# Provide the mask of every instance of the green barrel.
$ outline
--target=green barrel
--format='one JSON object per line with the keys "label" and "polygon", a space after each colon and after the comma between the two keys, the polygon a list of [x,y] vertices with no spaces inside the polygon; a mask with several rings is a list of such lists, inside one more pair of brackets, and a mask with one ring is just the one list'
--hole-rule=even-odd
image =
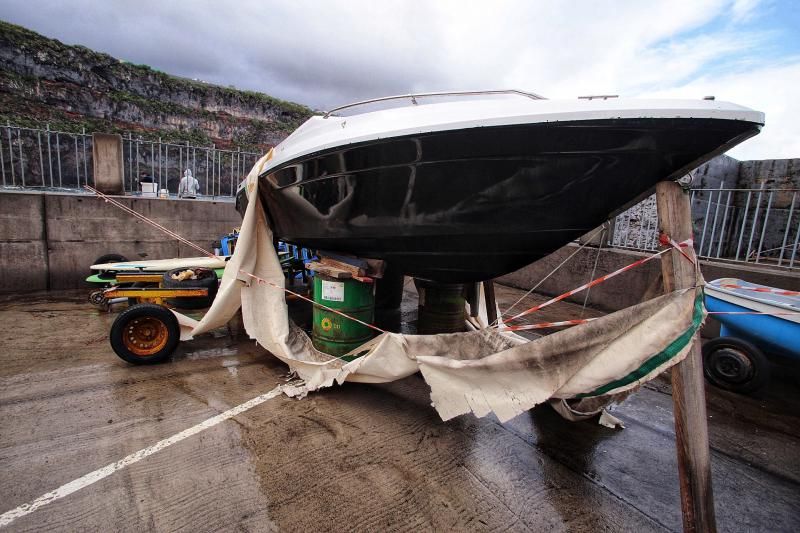
{"label": "green barrel", "polygon": [[[313,298],[315,302],[336,310],[370,324],[373,323],[375,305],[374,284],[360,282],[353,279],[338,280],[318,273],[314,276],[313,289]],[[356,348],[371,339],[375,333],[373,329],[314,304],[312,335],[313,345],[320,351],[339,357]],[[354,359],[354,355],[345,359]]]}
{"label": "green barrel", "polygon": [[464,284],[441,283],[420,279],[414,279],[419,295],[417,330],[419,334],[453,333],[465,331],[465,309]]}

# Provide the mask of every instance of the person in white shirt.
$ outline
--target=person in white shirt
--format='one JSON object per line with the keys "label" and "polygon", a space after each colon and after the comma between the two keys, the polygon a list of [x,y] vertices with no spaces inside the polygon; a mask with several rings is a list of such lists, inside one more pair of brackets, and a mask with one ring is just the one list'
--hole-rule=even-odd
{"label": "person in white shirt", "polygon": [[193,177],[191,170],[187,168],[184,173],[179,185],[178,198],[187,198],[191,199],[196,198],[200,187],[198,180]]}

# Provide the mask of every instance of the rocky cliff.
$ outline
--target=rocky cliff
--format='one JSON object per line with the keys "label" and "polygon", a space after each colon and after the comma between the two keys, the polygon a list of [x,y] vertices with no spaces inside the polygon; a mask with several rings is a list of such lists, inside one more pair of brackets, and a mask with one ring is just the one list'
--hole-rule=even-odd
{"label": "rocky cliff", "polygon": [[273,98],[265,94],[222,87],[169,75],[144,65],[134,65],[80,46],[69,46],[21,27],[0,21],[0,121],[23,126],[42,127],[48,122],[53,130],[78,131],[133,132],[146,139],[160,137],[170,140],[190,141],[194,144],[207,145],[214,143],[219,147],[237,146],[262,152],[283,139],[313,112],[307,107]]}

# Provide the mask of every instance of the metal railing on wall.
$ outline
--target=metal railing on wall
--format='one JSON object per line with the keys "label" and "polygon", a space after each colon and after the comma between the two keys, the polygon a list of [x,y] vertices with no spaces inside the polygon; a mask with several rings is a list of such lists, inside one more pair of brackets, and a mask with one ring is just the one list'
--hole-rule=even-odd
{"label": "metal railing on wall", "polygon": [[263,154],[238,149],[221,149],[214,146],[193,145],[188,142],[181,143],[158,140],[145,140],[129,134],[123,137],[123,172],[126,191],[137,191],[139,175],[144,172],[152,176],[159,189],[166,189],[176,194],[180,180],[188,168],[200,184],[200,193],[206,196],[223,197],[235,196],[237,186]]}
{"label": "metal railing on wall", "polygon": [[[144,139],[129,133],[122,136],[122,156],[123,186],[126,193],[140,192],[139,179],[142,173],[152,176],[159,189],[166,189],[173,194],[177,193],[180,180],[187,168],[200,183],[200,193],[205,196],[226,198],[234,196],[238,185],[262,154],[240,149],[227,149],[183,143]],[[0,179],[4,188],[65,190],[82,190],[83,185],[95,185],[93,173],[93,152],[92,135],[83,130],[79,133],[37,128],[31,128],[8,124],[0,127]]]}
{"label": "metal railing on wall", "polygon": [[[748,263],[793,270],[800,267],[800,189],[785,188],[775,189],[762,187],[758,189],[725,188],[724,184],[715,189],[692,189],[691,194],[692,213],[695,233],[695,249],[698,256],[707,259],[739,263]],[[655,197],[651,196],[617,216],[613,222],[614,229],[608,240],[608,244],[614,247],[645,251],[652,251],[658,248],[658,227]]]}
{"label": "metal railing on wall", "polygon": [[80,133],[58,131],[49,129],[38,129],[7,125],[0,127],[0,176],[4,187],[68,189],[79,188],[86,184],[93,184],[91,157],[92,151],[92,136],[84,131]]}

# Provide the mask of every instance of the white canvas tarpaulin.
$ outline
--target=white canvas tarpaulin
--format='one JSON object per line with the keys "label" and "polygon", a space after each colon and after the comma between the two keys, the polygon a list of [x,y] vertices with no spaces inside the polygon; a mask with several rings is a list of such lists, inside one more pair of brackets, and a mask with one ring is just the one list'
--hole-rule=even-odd
{"label": "white canvas tarpaulin", "polygon": [[[675,292],[589,322],[530,342],[513,334],[486,329],[464,333],[433,335],[405,335],[384,332],[353,352],[365,354],[349,363],[315,350],[309,337],[289,320],[284,291],[284,277],[258,193],[258,175],[269,154],[258,162],[247,178],[249,201],[234,254],[227,264],[215,304],[199,323],[181,316],[184,340],[227,323],[241,306],[245,329],[260,345],[287,364],[304,382],[292,392],[299,395],[346,381],[378,383],[400,379],[420,371],[431,389],[431,401],[443,420],[471,412],[480,417],[493,412],[503,422],[547,400],[611,397],[632,389],[684,358],[689,349],[691,340],[704,318],[700,288]],[[565,401],[560,409],[570,410]]]}

